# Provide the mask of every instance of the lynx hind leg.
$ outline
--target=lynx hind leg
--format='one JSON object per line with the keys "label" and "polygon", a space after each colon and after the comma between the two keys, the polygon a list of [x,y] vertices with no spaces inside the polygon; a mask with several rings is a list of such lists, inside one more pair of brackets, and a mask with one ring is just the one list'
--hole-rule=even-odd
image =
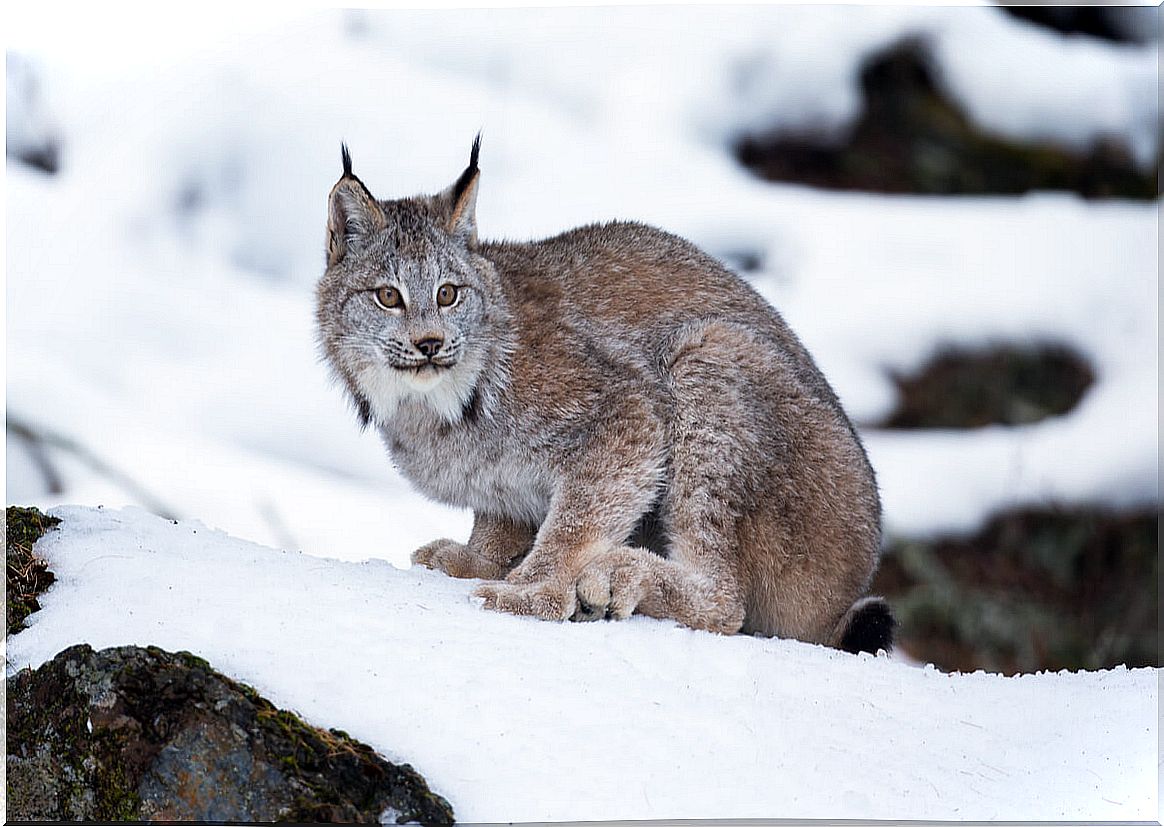
{"label": "lynx hind leg", "polygon": [[691,628],[727,634],[738,632],[743,622],[743,607],[732,595],[732,590],[687,566],[661,557],[646,549],[622,547],[603,551],[584,568],[576,583],[576,605],[571,620],[625,619],[635,612],[659,619],[671,619]]}
{"label": "lynx hind leg", "polygon": [[587,564],[580,574],[575,585],[576,597],[576,609],[570,619],[577,622],[626,619],[638,608],[646,593],[650,578],[649,563],[638,558],[636,552],[643,550],[630,548],[616,548],[602,554]]}
{"label": "lynx hind leg", "polygon": [[667,559],[643,549],[617,548],[601,554],[586,566],[576,584],[578,606],[573,619],[623,618],[635,611],[652,617],[672,619],[693,628],[731,634],[742,629],[746,612],[736,529],[747,492],[757,490],[757,460],[765,455],[756,434],[755,388],[767,365],[753,360],[768,358],[772,348],[743,326],[716,321],[691,326],[672,342],[667,368],[674,406],[669,426],[670,478],[659,515],[669,541]]}
{"label": "lynx hind leg", "polygon": [[[672,559],[737,590],[746,608],[745,631],[826,644],[844,613],[865,590],[876,562],[877,535],[876,494],[862,452],[848,425],[827,402],[819,402],[779,349],[742,326],[713,322],[693,330],[680,342],[670,368],[676,411],[672,442],[673,476],[664,504]],[[859,604],[847,645],[873,646],[887,639],[891,628],[875,603]]]}
{"label": "lynx hind leg", "polygon": [[[666,368],[674,404],[669,433],[671,475],[660,514],[668,537],[669,553],[665,560],[654,555],[636,554],[634,566],[645,576],[638,611],[657,617],[669,617],[693,627],[734,634],[743,627],[746,613],[744,571],[737,529],[742,512],[763,486],[772,452],[756,423],[764,418],[762,390],[772,370],[773,346],[742,325],[712,321],[690,326],[672,341]],[[611,581],[617,592],[627,575],[620,571]]]}

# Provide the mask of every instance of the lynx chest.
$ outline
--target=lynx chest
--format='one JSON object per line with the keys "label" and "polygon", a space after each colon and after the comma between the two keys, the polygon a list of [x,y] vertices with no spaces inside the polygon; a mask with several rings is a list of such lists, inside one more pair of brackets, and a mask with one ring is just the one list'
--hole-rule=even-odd
{"label": "lynx chest", "polygon": [[434,417],[402,411],[380,430],[394,463],[405,477],[423,494],[451,506],[505,516],[539,526],[547,514],[553,486],[551,476],[522,441],[501,428],[464,424],[448,425],[435,421]]}

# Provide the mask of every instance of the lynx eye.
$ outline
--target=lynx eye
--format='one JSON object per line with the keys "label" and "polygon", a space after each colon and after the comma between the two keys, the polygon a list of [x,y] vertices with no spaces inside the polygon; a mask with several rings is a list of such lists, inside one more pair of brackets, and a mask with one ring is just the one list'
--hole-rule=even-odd
{"label": "lynx eye", "polygon": [[438,288],[436,299],[439,306],[444,307],[448,307],[456,302],[458,295],[458,288],[451,284],[444,284]]}
{"label": "lynx eye", "polygon": [[386,286],[377,289],[374,295],[377,302],[380,306],[386,309],[400,309],[403,305],[403,299],[399,290],[394,287]]}

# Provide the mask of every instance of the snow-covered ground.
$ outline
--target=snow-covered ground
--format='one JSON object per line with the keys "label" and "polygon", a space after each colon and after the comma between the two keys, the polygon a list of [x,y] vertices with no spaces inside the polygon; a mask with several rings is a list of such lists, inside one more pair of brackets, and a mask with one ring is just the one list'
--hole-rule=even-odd
{"label": "snow-covered ground", "polygon": [[391,758],[411,762],[453,805],[459,820],[471,822],[687,818],[793,818],[1122,820],[1157,818],[1158,672],[1152,669],[1028,675],[953,674],[791,641],[711,635],[644,618],[613,624],[556,624],[483,612],[469,601],[471,584],[426,571],[403,572],[381,561],[344,562],[266,548],[232,538],[194,521],[172,523],[137,509],[118,511],[66,507],[55,512],[64,522],[37,545],[59,578],[26,630],[8,640],[9,668],[39,664],[81,640],[98,647],[135,643],[190,650],[310,720],[350,732]]}
{"label": "snow-covered ground", "polygon": [[[467,537],[470,517],[422,500],[391,468],[374,434],[362,433],[314,353],[311,288],[321,272],[326,193],[339,174],[339,140],[350,144],[357,172],[381,198],[439,189],[455,180],[478,128],[484,131],[478,216],[483,237],[539,238],[588,221],[633,217],[681,233],[727,261],[754,257],[760,269],[745,274],[801,334],[857,422],[873,423],[894,405],[888,371],[916,368],[940,346],[1051,340],[1071,344],[1093,361],[1098,379],[1074,412],[1027,427],[864,434],[882,486],[888,532],[973,531],[996,509],[1026,503],[1158,503],[1158,205],[1085,202],[1069,194],[947,199],[819,192],[757,181],[730,157],[734,136],[779,125],[839,134],[858,112],[857,68],[865,57],[909,34],[928,38],[947,86],[978,121],[1005,134],[1083,147],[1106,135],[1122,136],[1141,161],[1159,151],[1158,48],[1058,37],[987,8],[676,7],[284,13],[286,19],[160,17],[101,7],[64,16],[27,4],[9,15],[8,45],[31,61],[41,99],[8,105],[9,142],[61,138],[60,175],[7,164],[6,409],[9,423],[41,433],[58,492],[23,439],[8,430],[5,501],[24,504],[143,505],[288,552],[236,544],[185,521],[176,526],[125,513],[66,511],[73,525],[46,546],[61,579],[33,627],[9,642],[14,663],[38,662],[74,640],[189,647],[283,703],[415,762],[467,819],[779,816],[1133,818],[1155,810],[1156,671],[1025,677],[949,676],[784,642],[711,638],[639,619],[617,626],[562,627],[482,614],[466,602],[467,586],[423,572],[401,573],[412,549],[438,536]],[[115,522],[141,543],[118,546]]]}

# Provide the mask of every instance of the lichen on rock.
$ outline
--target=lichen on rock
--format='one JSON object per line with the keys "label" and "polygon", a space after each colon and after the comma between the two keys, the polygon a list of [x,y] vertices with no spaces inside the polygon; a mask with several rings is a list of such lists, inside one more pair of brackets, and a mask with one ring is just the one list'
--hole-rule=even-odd
{"label": "lichen on rock", "polygon": [[398,822],[453,823],[452,809],[411,766],[392,764],[344,732],[314,728],[290,712],[276,708],[252,689],[215,672],[204,660],[185,652],[170,653],[157,648],[123,647],[95,651],[85,644],[67,649],[36,670],[23,670],[7,680],[7,767],[8,818],[12,820],[93,820],[377,822],[385,812]]}

